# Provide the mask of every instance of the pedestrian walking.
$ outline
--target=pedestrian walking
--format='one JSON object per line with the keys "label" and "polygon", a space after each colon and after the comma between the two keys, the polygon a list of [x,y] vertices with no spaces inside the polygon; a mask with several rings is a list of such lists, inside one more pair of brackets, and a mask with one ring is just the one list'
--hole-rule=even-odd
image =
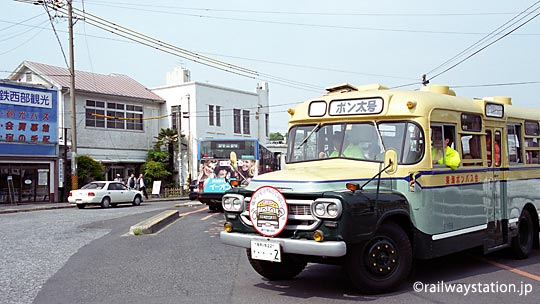
{"label": "pedestrian walking", "polygon": [[117,173],[115,178],[114,181],[121,182],[122,184],[123,180],[124,179],[122,179],[120,174]]}
{"label": "pedestrian walking", "polygon": [[141,191],[144,195],[147,200],[148,198],[148,196],[146,190],[146,181],[143,174],[141,173],[138,178],[136,183],[139,191]]}
{"label": "pedestrian walking", "polygon": [[128,180],[127,185],[129,189],[136,189],[137,187],[137,180],[134,174],[135,173],[132,173]]}

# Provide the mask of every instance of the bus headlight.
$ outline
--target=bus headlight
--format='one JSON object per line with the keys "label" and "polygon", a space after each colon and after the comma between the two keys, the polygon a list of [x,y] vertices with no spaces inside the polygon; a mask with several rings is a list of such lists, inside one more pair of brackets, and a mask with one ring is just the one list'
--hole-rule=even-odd
{"label": "bus headlight", "polygon": [[340,199],[326,198],[319,198],[314,201],[311,206],[312,214],[317,217],[320,218],[334,219],[339,217],[342,212],[342,205]]}
{"label": "bus headlight", "polygon": [[329,205],[328,203],[327,210],[326,208],[327,213],[330,217],[335,218],[337,217],[339,213],[339,209],[336,203],[330,203]]}
{"label": "bus headlight", "polygon": [[224,211],[235,212],[242,212],[244,208],[243,209],[244,203],[244,197],[240,195],[232,194],[226,194],[222,199],[222,203]]}

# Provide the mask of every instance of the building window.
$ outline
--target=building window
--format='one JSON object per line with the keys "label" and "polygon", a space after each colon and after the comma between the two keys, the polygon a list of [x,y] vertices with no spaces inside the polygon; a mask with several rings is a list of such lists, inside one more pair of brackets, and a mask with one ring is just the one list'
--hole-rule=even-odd
{"label": "building window", "polygon": [[250,112],[247,110],[243,110],[243,133],[246,134],[250,134],[250,116],[249,118]]}
{"label": "building window", "polygon": [[143,106],[126,105],[126,129],[131,130],[143,130]]}
{"label": "building window", "polygon": [[25,74],[26,82],[32,82],[32,72],[26,72]]}
{"label": "building window", "polygon": [[216,109],[216,126],[221,126],[221,106],[217,106],[215,107]]}
{"label": "building window", "polygon": [[116,129],[143,130],[143,107],[112,102],[107,103],[99,101],[87,100],[86,103],[86,126],[89,127],[103,128]]}
{"label": "building window", "polygon": [[214,105],[209,105],[208,109],[209,117],[209,125],[212,126],[214,125]]}
{"label": "building window", "polygon": [[267,112],[265,115],[265,125],[266,133],[265,131],[266,137],[269,137],[269,115]]}
{"label": "building window", "polygon": [[125,106],[124,104],[114,103],[109,102],[108,104],[107,102],[107,128],[116,129],[125,129],[125,115],[124,110]]}
{"label": "building window", "polygon": [[233,119],[234,129],[234,133],[239,134],[241,133],[241,126],[240,113],[240,109],[234,109],[233,112]]}
{"label": "building window", "polygon": [[105,128],[105,103],[100,101],[86,100],[86,127],[92,127]]}

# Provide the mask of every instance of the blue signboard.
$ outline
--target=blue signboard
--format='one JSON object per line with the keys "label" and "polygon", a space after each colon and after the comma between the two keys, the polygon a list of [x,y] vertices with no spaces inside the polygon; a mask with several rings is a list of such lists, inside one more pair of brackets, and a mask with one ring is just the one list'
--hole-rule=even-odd
{"label": "blue signboard", "polygon": [[56,91],[25,86],[0,83],[0,154],[5,155],[42,155],[55,156],[58,142],[58,134],[57,93]]}
{"label": "blue signboard", "polygon": [[223,193],[231,188],[230,184],[226,182],[225,178],[209,178],[206,182],[204,186],[204,192],[207,193]]}

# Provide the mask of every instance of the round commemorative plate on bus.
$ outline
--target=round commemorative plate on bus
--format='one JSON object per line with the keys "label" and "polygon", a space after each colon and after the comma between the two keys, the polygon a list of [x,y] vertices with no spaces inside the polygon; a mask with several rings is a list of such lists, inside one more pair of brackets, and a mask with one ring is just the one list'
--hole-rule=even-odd
{"label": "round commemorative plate on bus", "polygon": [[282,232],[286,225],[288,217],[288,209],[286,201],[283,195],[275,188],[268,186],[259,187],[253,194],[249,206],[249,213],[250,219],[256,231],[265,236],[275,236]]}

